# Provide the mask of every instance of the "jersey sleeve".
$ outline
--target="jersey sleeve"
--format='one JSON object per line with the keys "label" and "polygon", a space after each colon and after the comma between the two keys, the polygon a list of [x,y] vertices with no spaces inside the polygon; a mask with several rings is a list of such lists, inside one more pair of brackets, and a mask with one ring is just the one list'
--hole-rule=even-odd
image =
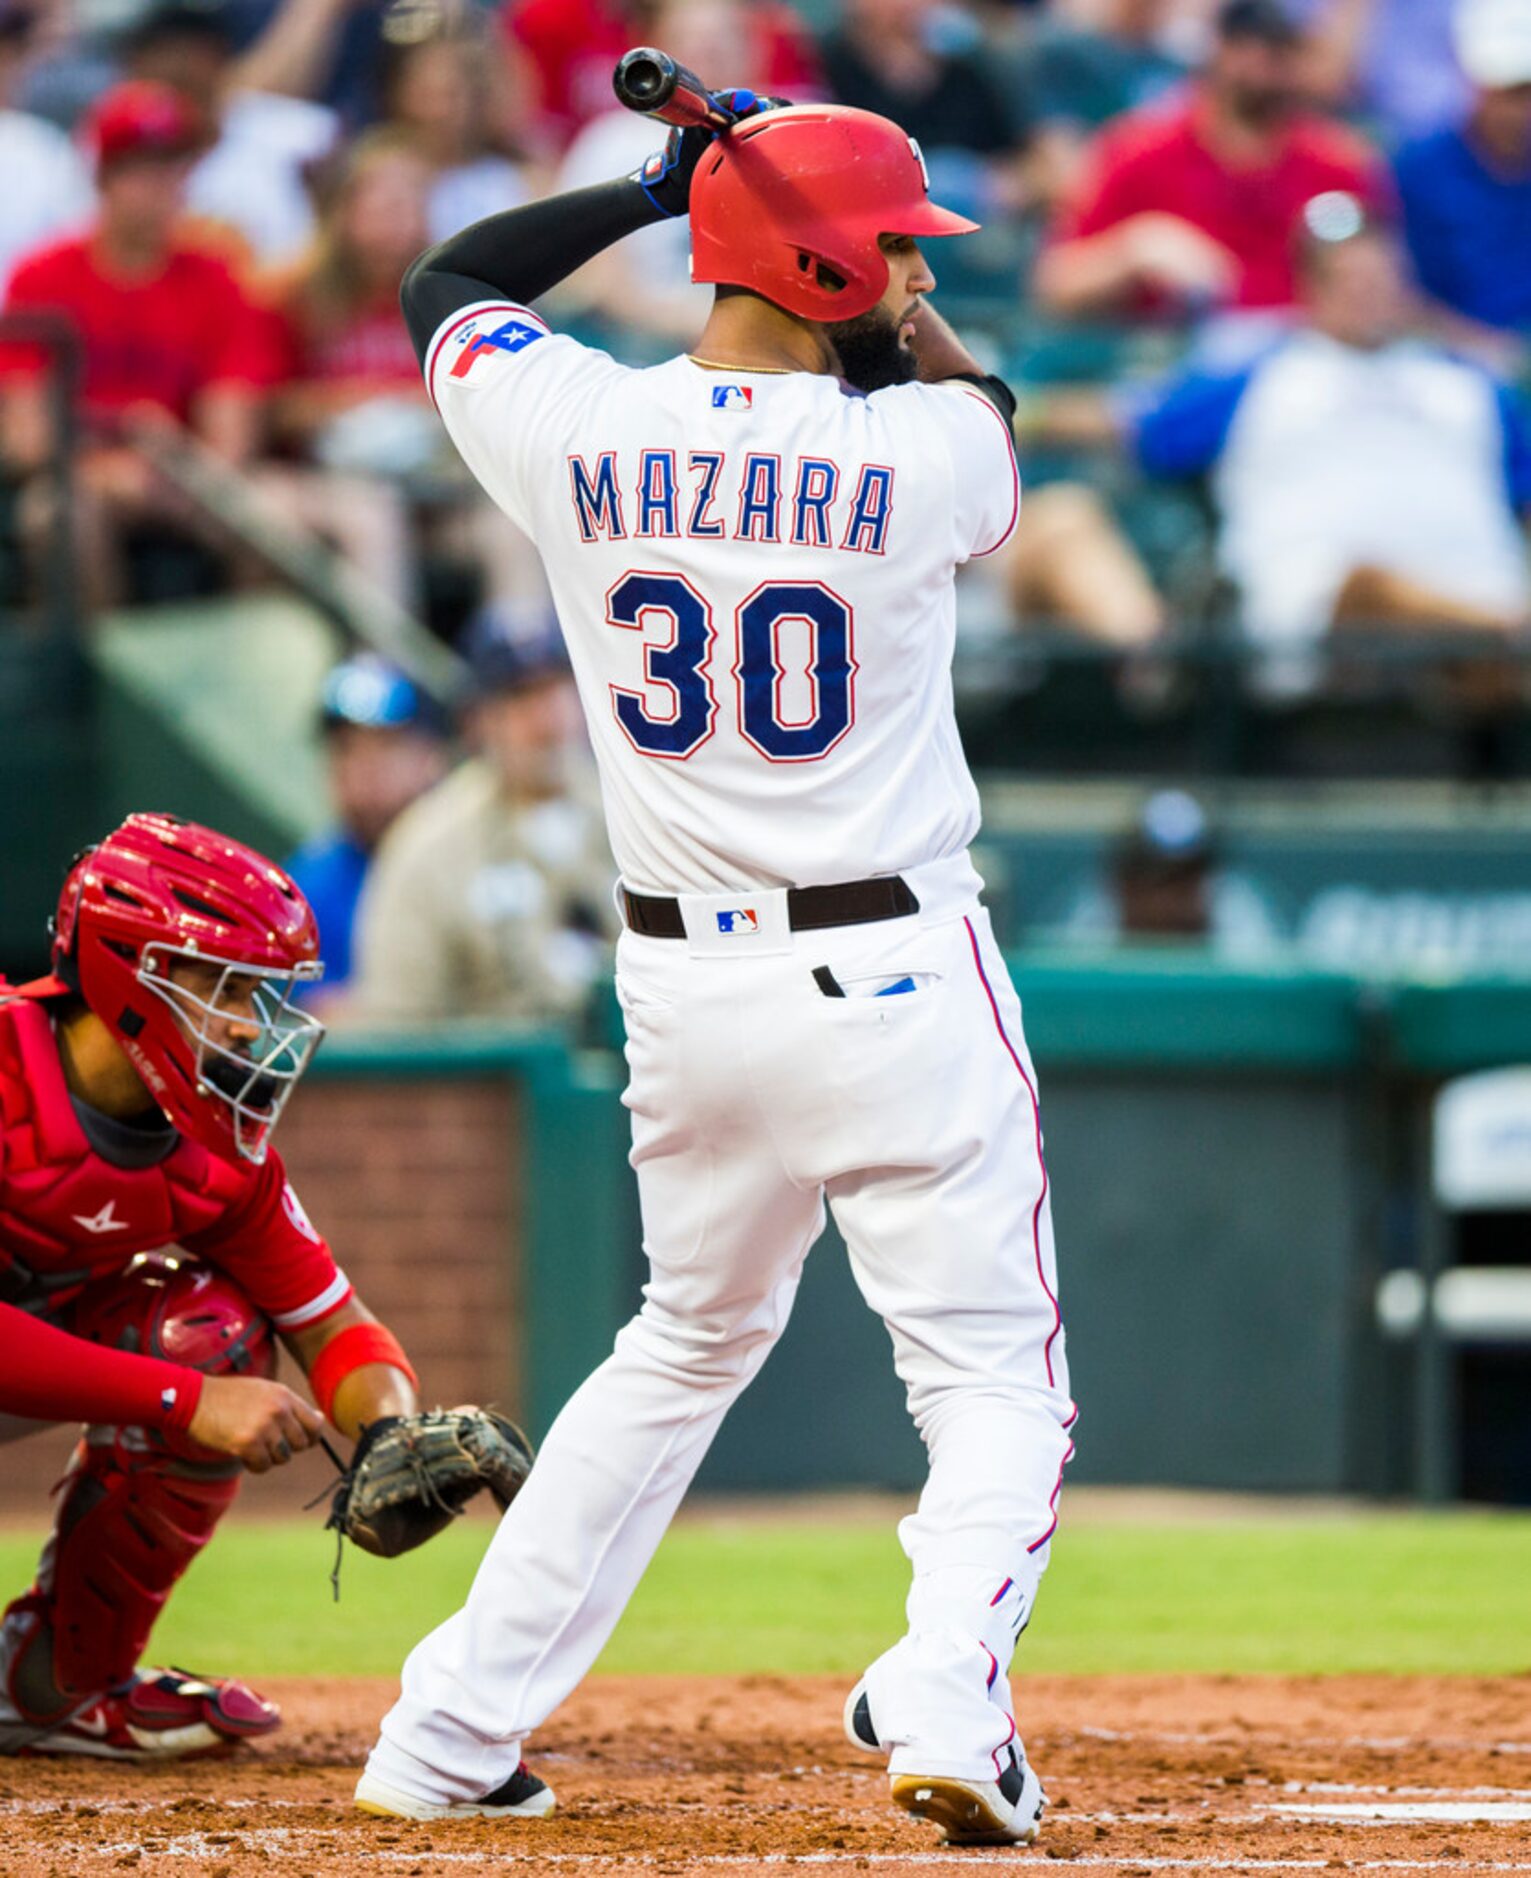
{"label": "jersey sleeve", "polygon": [[943,440],[951,463],[954,486],[954,520],[959,560],[984,557],[1001,547],[1012,535],[1019,515],[1021,483],[1011,426],[990,396],[965,380],[910,387],[921,399],[920,423]]}
{"label": "jersey sleeve", "polygon": [[353,1296],[353,1286],[336,1265],[331,1250],[309,1220],[286,1175],[280,1156],[272,1152],[253,1177],[246,1195],[214,1226],[186,1236],[185,1245],[236,1279],[281,1332],[305,1329],[331,1314]]}
{"label": "jersey sleeve", "polygon": [[1512,508],[1520,515],[1531,515],[1531,415],[1523,398],[1506,385],[1495,383],[1495,396],[1502,437],[1502,456],[1506,494]]}
{"label": "jersey sleeve", "polygon": [[594,400],[616,393],[615,379],[623,370],[609,356],[552,330],[537,312],[509,300],[486,300],[459,307],[442,322],[425,352],[422,370],[432,400],[463,460],[487,492],[524,531],[534,533],[532,492],[545,485],[576,416]]}

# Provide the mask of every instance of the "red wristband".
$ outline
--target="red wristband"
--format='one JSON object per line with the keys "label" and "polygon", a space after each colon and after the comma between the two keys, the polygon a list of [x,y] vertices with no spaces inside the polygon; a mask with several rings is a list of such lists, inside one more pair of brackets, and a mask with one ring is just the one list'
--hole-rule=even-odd
{"label": "red wristband", "polygon": [[385,1326],[377,1323],[360,1323],[342,1329],[322,1347],[308,1373],[308,1380],[317,1405],[326,1418],[330,1420],[335,1395],[344,1379],[357,1369],[370,1364],[385,1364],[401,1371],[416,1388],[418,1380],[399,1342]]}

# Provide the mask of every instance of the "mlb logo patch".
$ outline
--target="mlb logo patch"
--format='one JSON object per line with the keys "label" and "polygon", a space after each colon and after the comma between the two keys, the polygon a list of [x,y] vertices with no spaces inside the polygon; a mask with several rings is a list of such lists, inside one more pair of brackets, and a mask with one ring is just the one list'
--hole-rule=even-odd
{"label": "mlb logo patch", "polygon": [[513,318],[507,320],[491,333],[481,333],[472,322],[457,337],[459,352],[449,374],[455,380],[466,380],[479,360],[495,353],[515,353],[545,336],[543,329],[529,322]]}
{"label": "mlb logo patch", "polygon": [[751,909],[734,909],[717,912],[716,916],[718,931],[726,936],[740,936],[756,933],[759,929],[758,915]]}
{"label": "mlb logo patch", "polygon": [[753,387],[736,384],[721,384],[711,387],[711,406],[717,409],[748,409],[752,407]]}

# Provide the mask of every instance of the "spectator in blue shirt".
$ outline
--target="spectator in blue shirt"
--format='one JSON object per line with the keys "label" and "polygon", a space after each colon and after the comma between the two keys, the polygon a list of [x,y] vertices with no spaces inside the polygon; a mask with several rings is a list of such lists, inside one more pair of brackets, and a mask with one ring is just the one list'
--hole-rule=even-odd
{"label": "spectator in blue shirt", "polygon": [[1417,277],[1427,293],[1450,310],[1486,327],[1531,330],[1531,0],[1459,0],[1456,34],[1459,59],[1474,88],[1473,103],[1463,124],[1436,132],[1404,147],[1395,162],[1406,235]]}
{"label": "spectator in blue shirt", "polygon": [[357,904],[376,847],[399,814],[446,773],[448,757],[444,718],[404,675],[375,654],[361,653],[332,670],[322,691],[321,716],[336,823],[303,845],[288,861],[289,870],[313,906],[318,923],[325,974],[316,996],[325,1001],[349,980],[352,970],[352,936]]}

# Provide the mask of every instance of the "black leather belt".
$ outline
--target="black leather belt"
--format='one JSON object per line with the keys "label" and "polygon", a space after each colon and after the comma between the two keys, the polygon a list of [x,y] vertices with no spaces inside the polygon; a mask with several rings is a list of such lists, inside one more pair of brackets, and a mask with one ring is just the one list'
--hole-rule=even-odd
{"label": "black leather belt", "polygon": [[[788,923],[792,931],[804,931],[884,921],[909,916],[919,911],[919,902],[905,880],[898,875],[787,890]],[[646,937],[684,939],[687,933],[678,899],[641,895],[622,889],[622,900],[628,928]],[[750,890],[740,889],[738,899],[741,909],[749,906]]]}

